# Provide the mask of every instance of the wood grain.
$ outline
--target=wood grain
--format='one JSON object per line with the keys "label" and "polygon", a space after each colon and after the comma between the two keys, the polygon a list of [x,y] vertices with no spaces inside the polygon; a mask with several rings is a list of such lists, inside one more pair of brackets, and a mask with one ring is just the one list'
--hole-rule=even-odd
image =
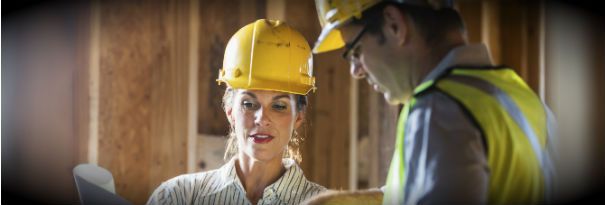
{"label": "wood grain", "polygon": [[[265,0],[248,1],[244,0],[226,2],[219,0],[202,0],[200,3],[200,16],[201,22],[199,35],[199,64],[200,68],[199,73],[199,94],[198,101],[199,105],[198,114],[198,125],[199,133],[215,135],[225,135],[228,133],[229,125],[222,107],[222,97],[224,93],[225,85],[219,86],[215,80],[218,76],[218,71],[222,66],[225,47],[232,35],[242,27],[258,19],[265,17]],[[236,12],[227,12],[229,11],[238,11]]]}
{"label": "wood grain", "polygon": [[187,146],[187,119],[188,55],[188,10],[184,1],[172,2],[145,2],[125,1],[123,2],[103,2],[101,6],[100,52],[99,155],[99,165],[107,168],[113,173],[116,184],[116,192],[135,204],[143,204],[147,199],[154,188],[162,181],[186,172]]}
{"label": "wood grain", "polygon": [[[303,151],[303,161],[302,165],[306,175],[312,180],[329,188],[338,189],[348,189],[349,165],[349,106],[349,93],[351,77],[348,73],[348,64],[339,58],[339,52],[314,55],[314,72],[318,89],[315,93],[310,93],[310,107],[307,118],[311,124]],[[310,1],[288,1],[286,7],[286,20],[289,24],[302,33],[312,46],[320,32],[320,26],[317,17],[314,2]]]}

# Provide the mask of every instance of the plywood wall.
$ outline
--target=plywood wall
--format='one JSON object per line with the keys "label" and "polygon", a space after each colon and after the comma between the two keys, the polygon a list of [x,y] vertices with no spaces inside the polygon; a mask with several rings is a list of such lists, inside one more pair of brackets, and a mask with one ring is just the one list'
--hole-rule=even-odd
{"label": "plywood wall", "polygon": [[135,204],[141,204],[145,202],[154,188],[161,182],[176,175],[186,172],[188,116],[189,51],[188,37],[189,33],[188,1],[150,3],[129,1],[99,3],[98,47],[92,47],[99,56],[98,91],[99,95],[98,110],[98,164],[108,169],[113,173],[116,184],[116,192]]}
{"label": "plywood wall", "polygon": [[[307,117],[309,124],[309,130],[303,152],[304,159],[302,164],[306,175],[312,180],[332,189],[349,189],[349,151],[350,135],[349,120],[350,116],[349,109],[350,104],[349,100],[350,84],[351,79],[348,73],[348,66],[345,61],[341,60],[338,52],[314,55],[314,71],[318,90],[310,95],[310,111]],[[320,32],[320,26],[316,15],[308,15],[316,13],[314,2],[310,1],[287,1],[285,12],[287,21],[302,33],[312,46]]]}
{"label": "plywood wall", "polygon": [[237,0],[228,2],[220,0],[200,0],[200,11],[199,53],[199,85],[198,130],[200,134],[225,135],[229,132],[229,126],[221,104],[224,91],[224,85],[219,86],[216,81],[219,69],[222,67],[224,51],[227,43],[233,34],[242,27],[258,19],[266,16],[264,0],[257,0],[253,1],[245,0]]}

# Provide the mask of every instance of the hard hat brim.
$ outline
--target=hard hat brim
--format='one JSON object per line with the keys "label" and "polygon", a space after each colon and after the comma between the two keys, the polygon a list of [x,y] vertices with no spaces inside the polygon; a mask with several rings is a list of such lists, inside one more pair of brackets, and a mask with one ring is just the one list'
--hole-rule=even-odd
{"label": "hard hat brim", "polygon": [[323,28],[321,33],[318,38],[317,42],[316,42],[312,51],[315,54],[317,54],[334,50],[344,47],[345,44],[343,40],[339,28],[346,22],[336,22],[327,25]]}

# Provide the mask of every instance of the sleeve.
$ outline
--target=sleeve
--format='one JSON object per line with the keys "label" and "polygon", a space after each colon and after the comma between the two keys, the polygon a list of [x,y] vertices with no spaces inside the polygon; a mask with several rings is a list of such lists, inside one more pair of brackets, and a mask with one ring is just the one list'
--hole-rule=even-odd
{"label": "sleeve", "polygon": [[177,192],[177,187],[171,185],[170,181],[162,183],[158,188],[157,187],[150,197],[147,203],[147,205],[162,205],[173,204],[177,204],[173,197],[175,192],[176,194]]}
{"label": "sleeve", "polygon": [[487,148],[482,133],[470,114],[466,112],[464,107],[445,94],[437,92],[421,97],[410,113],[406,124],[405,155],[406,167],[405,204],[450,204],[454,203],[471,204],[485,204],[487,199],[489,175],[489,170],[487,162]]}
{"label": "sleeve", "polygon": [[163,200],[166,196],[164,195],[167,193],[166,190],[165,183],[163,183],[158,187],[156,188],[148,200],[146,204],[149,205],[157,205],[161,204],[162,198]]}

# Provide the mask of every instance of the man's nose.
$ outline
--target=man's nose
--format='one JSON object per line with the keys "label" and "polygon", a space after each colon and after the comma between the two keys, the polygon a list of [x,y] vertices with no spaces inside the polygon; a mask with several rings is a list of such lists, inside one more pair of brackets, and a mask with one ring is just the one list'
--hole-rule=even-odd
{"label": "man's nose", "polygon": [[350,72],[352,77],[356,79],[362,79],[366,77],[366,74],[364,69],[362,65],[358,60],[353,60],[355,61],[350,62]]}

